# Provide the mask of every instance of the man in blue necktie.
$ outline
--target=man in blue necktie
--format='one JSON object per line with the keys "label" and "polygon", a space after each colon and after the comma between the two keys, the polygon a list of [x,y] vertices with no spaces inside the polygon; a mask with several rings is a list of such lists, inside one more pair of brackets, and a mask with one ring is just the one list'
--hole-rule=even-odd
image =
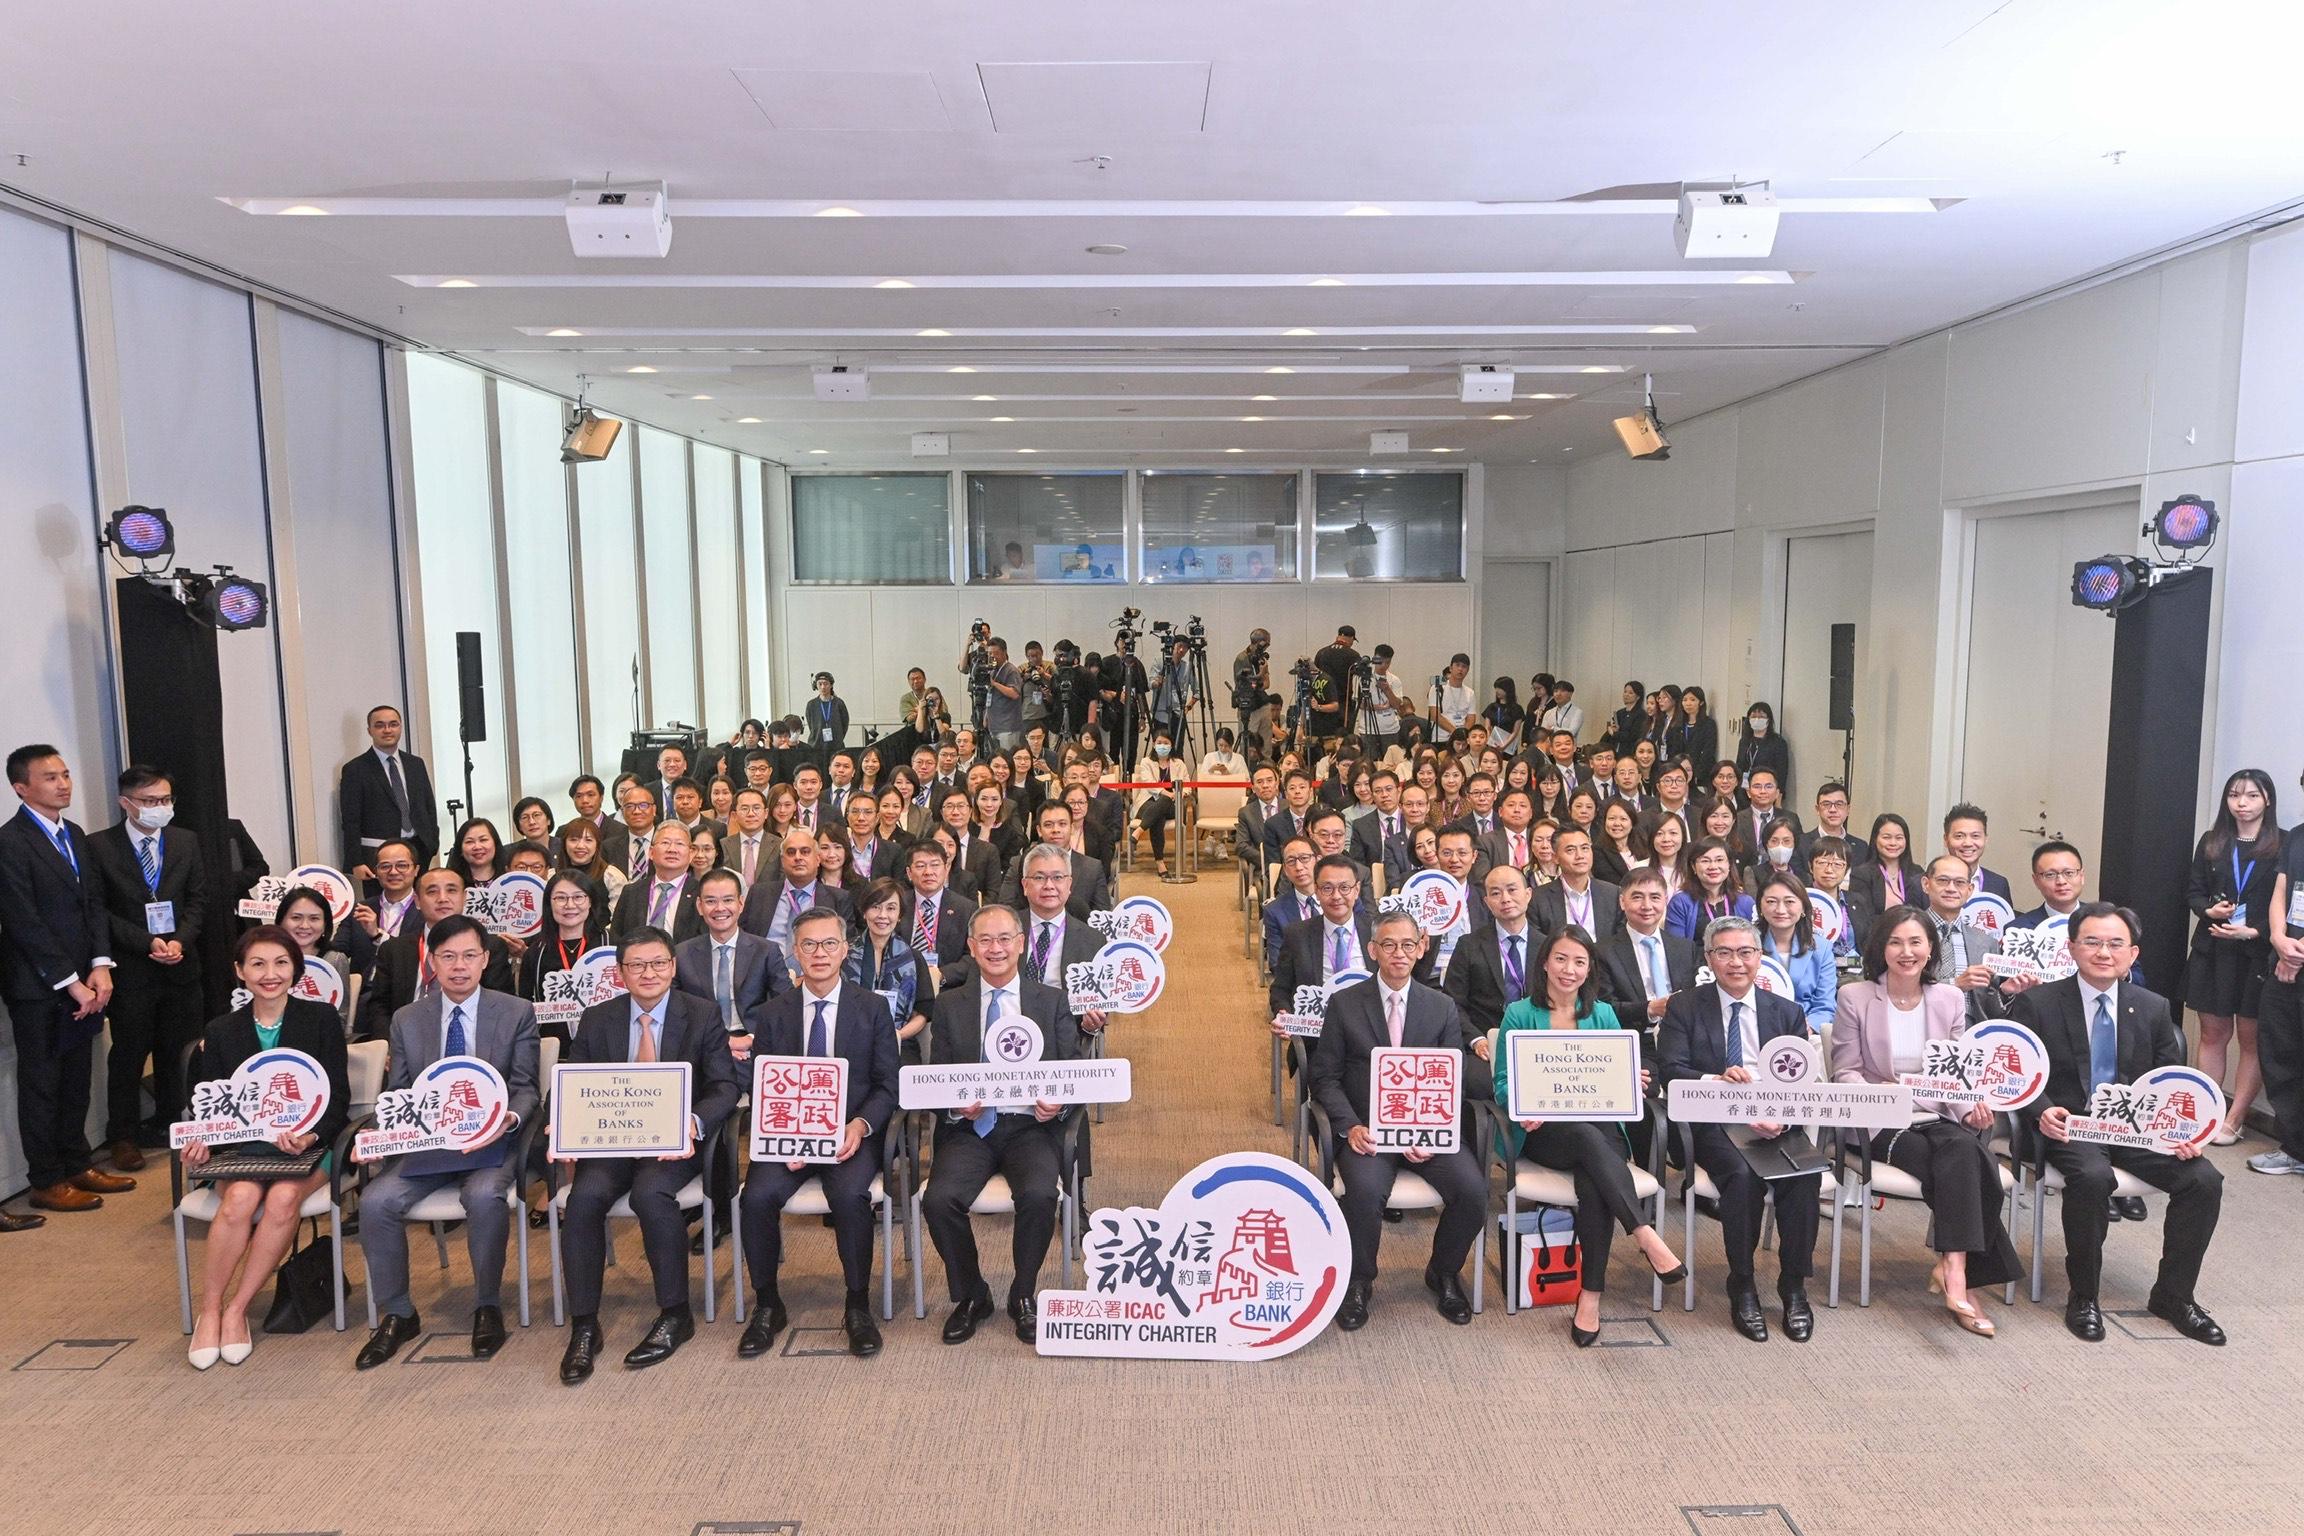
{"label": "man in blue necktie", "polygon": [[2069,1286],[2065,1323],[2074,1336],[2093,1343],[2105,1338],[2099,1293],[2108,1201],[2116,1189],[2116,1169],[2168,1193],[2161,1259],[2147,1308],[2186,1337],[2219,1346],[2227,1337],[2194,1297],[2197,1280],[2220,1213],[2221,1174],[2203,1155],[2214,1126],[2169,1152],[2071,1141],[2067,1121],[2087,1112],[2098,1087],[2133,1082],[2153,1068],[2182,1064],[2185,1052],[2168,1001],[2128,979],[2138,954],[2139,926],[2132,911],[2103,902],[2078,904],[2069,921],[2069,944],[2077,975],[2021,990],[2008,1015],[2040,1036],[2049,1056],[2049,1082],[2042,1095],[2017,1113],[2045,1160],[2063,1176],[2062,1212]]}

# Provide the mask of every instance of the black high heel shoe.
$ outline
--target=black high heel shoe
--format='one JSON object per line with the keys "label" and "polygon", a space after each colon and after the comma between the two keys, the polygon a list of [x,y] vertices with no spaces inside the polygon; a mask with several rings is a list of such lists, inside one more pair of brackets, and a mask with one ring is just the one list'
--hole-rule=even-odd
{"label": "black high heel shoe", "polygon": [[1600,1329],[1596,1327],[1588,1330],[1576,1325],[1572,1318],[1570,1331],[1573,1343],[1578,1348],[1590,1348],[1600,1337]]}
{"label": "black high heel shoe", "polygon": [[1658,1280],[1667,1285],[1681,1283],[1687,1279],[1689,1271],[1685,1260],[1678,1264],[1671,1271],[1656,1271],[1651,1259],[1650,1264],[1652,1272]]}

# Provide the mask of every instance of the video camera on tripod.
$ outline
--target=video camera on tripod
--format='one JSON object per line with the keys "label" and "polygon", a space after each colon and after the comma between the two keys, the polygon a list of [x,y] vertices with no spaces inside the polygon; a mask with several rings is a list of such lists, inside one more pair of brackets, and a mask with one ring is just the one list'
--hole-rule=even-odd
{"label": "video camera on tripod", "polygon": [[967,687],[971,704],[973,723],[981,729],[989,693],[992,667],[988,651],[991,630],[988,622],[979,618],[970,627],[964,655],[967,671]]}
{"label": "video camera on tripod", "polygon": [[[1122,654],[1133,656],[1142,632],[1140,625],[1142,617],[1141,610],[1134,607],[1124,607],[1119,618],[1112,623],[1115,644]],[[1156,624],[1155,629],[1166,627]]]}

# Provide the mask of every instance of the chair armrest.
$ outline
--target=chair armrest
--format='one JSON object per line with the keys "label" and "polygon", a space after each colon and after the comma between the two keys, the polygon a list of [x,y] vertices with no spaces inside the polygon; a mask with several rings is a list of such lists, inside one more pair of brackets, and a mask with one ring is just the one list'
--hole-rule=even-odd
{"label": "chair armrest", "polygon": [[1307,1098],[1303,1103],[1303,1112],[1309,1114],[1312,1127],[1311,1145],[1318,1153],[1320,1174],[1324,1187],[1334,1181],[1334,1164],[1333,1127],[1328,1114],[1316,1099]]}

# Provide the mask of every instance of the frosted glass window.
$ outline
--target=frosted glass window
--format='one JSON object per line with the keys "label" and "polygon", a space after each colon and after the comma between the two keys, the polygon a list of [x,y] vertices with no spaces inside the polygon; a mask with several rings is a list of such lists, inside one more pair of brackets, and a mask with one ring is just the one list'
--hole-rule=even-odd
{"label": "frosted glass window", "polygon": [[571,594],[566,469],[559,456],[563,430],[561,401],[539,392],[500,381],[497,401],[511,629],[507,645],[514,682],[508,698],[516,722],[521,794],[543,796],[562,820],[569,812],[566,788],[584,758],[578,720],[574,608]]}
{"label": "frosted glass window", "polygon": [[950,579],[949,477],[939,473],[899,473],[882,475],[792,475],[793,581],[801,583],[905,585],[948,584]]}
{"label": "frosted glass window", "polygon": [[646,542],[643,554],[654,725],[676,721],[690,725],[702,723],[695,654],[696,603],[691,563],[692,529],[686,440],[652,428],[641,428],[638,435],[641,470],[642,528]]}
{"label": "frosted glass window", "polygon": [[724,739],[742,719],[740,670],[744,639],[740,627],[736,514],[735,456],[725,449],[696,443],[693,447],[698,605],[702,643],[704,719],[717,739]]}
{"label": "frosted glass window", "polygon": [[1315,478],[1315,578],[1320,580],[1459,581],[1463,575],[1463,479],[1459,473],[1353,473],[1318,474]]}
{"label": "frosted glass window", "polygon": [[1146,471],[1140,474],[1144,582],[1286,582],[1296,580],[1298,478],[1292,474],[1199,474]]}
{"label": "frosted glass window", "polygon": [[633,465],[628,455],[635,450],[636,436],[628,427],[608,461],[579,465],[575,472],[583,591],[585,661],[589,688],[589,749],[585,767],[607,781],[620,769],[622,753],[640,717],[634,696],[639,665],[639,593],[634,562]]}

